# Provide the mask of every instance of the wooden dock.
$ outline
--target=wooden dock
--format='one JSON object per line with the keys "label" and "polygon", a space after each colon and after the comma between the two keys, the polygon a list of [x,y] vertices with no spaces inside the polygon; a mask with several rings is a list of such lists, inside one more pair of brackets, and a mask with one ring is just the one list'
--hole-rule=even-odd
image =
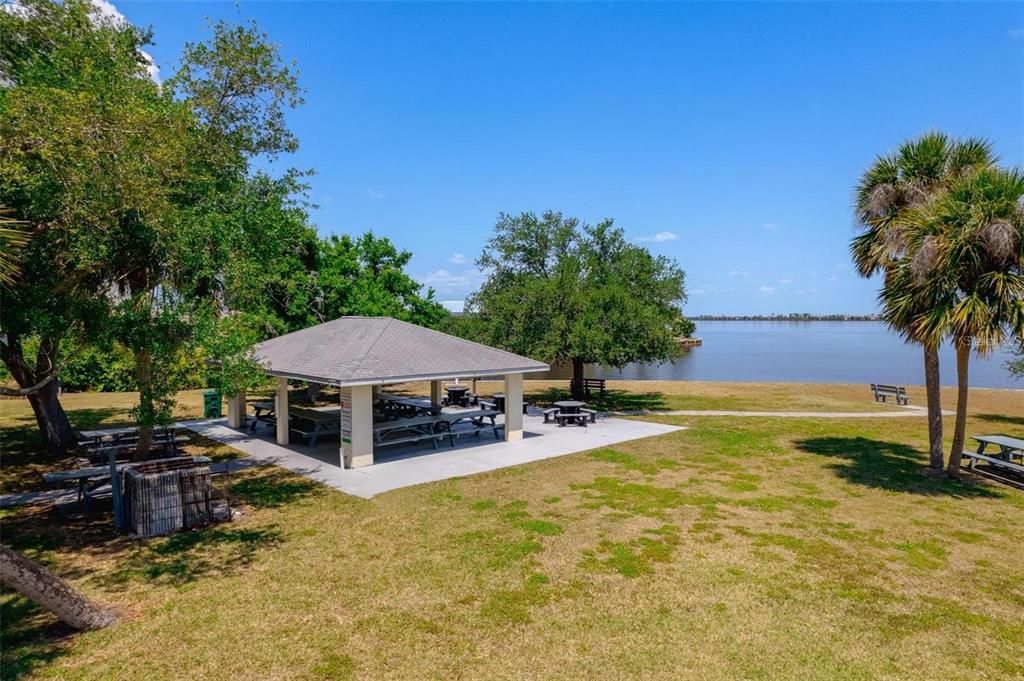
{"label": "wooden dock", "polygon": [[688,348],[691,347],[698,347],[702,345],[702,338],[684,338],[686,337],[677,339],[679,343],[680,347]]}

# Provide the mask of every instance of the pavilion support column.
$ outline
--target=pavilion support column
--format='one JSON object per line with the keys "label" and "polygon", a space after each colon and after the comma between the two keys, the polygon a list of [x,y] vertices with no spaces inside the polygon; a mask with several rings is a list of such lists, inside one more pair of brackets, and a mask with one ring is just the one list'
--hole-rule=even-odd
{"label": "pavilion support column", "polygon": [[287,378],[282,377],[278,377],[275,401],[276,427],[276,440],[278,444],[285,445],[289,445],[289,424],[288,401],[288,383]]}
{"label": "pavilion support column", "polygon": [[341,439],[342,443],[341,452],[343,465],[347,468],[357,468],[373,465],[373,387],[369,385],[361,385],[342,389],[341,405],[342,409]]}
{"label": "pavilion support column", "polygon": [[442,403],[442,382],[439,380],[432,380],[430,383],[430,400],[432,404],[439,405]]}
{"label": "pavilion support column", "polygon": [[523,436],[523,374],[506,374],[505,379],[505,440],[509,442],[521,440]]}
{"label": "pavilion support column", "polygon": [[234,428],[241,428],[245,426],[246,420],[246,393],[243,391],[228,398],[228,426]]}

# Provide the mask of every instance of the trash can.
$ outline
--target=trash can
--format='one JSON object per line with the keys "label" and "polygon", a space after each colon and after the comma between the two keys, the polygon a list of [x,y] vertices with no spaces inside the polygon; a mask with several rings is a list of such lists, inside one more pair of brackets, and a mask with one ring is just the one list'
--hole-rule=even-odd
{"label": "trash can", "polygon": [[220,391],[213,389],[203,390],[204,404],[204,418],[220,418],[222,414],[222,397]]}

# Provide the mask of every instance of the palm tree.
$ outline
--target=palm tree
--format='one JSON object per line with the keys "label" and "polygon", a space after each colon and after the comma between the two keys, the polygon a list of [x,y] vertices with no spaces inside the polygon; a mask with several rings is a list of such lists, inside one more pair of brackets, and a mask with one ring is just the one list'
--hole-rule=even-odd
{"label": "palm tree", "polygon": [[[880,298],[886,323],[909,341],[922,345],[924,362],[930,445],[930,469],[938,474],[943,467],[942,421],[938,348],[942,339],[917,334],[911,320],[929,308],[928,294],[900,296],[901,292],[909,292],[905,282],[895,282],[896,276],[909,276],[900,267],[909,267],[907,235],[904,219],[909,211],[942,193],[956,179],[978,168],[991,166],[996,160],[988,142],[972,138],[956,142],[942,133],[927,133],[917,138],[903,143],[895,153],[879,157],[863,174],[856,189],[855,214],[862,231],[851,243],[851,255],[859,273],[866,278],[882,272],[885,278]],[[897,306],[891,310],[887,306],[890,302]]]}
{"label": "palm tree", "polygon": [[965,436],[969,383],[969,362],[972,349],[983,356],[1012,338],[1018,342],[1024,339],[1024,172],[986,168],[957,179],[945,193],[907,213],[905,221],[915,280],[910,288],[928,299],[934,306],[932,310],[916,317],[912,323],[916,334],[937,339],[947,334],[952,339],[957,355],[958,395],[954,432],[947,473],[951,477],[958,477]]}
{"label": "palm tree", "polygon": [[26,245],[29,239],[29,233],[21,227],[21,223],[7,216],[9,211],[0,208],[0,285],[12,285],[19,271],[18,256],[18,251]]}

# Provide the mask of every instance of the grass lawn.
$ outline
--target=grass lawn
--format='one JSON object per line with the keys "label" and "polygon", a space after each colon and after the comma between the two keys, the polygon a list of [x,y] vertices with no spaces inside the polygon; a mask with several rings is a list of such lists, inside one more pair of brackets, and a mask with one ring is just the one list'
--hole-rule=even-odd
{"label": "grass lawn", "polygon": [[[235,523],[143,542],[113,536],[108,521],[61,523],[49,508],[20,509],[3,514],[3,541],[46,563],[94,598],[119,609],[123,621],[109,630],[76,635],[10,592],[0,596],[3,678],[453,678],[875,679],[880,678],[1021,678],[1024,674],[1024,492],[971,477],[957,484],[921,475],[927,441],[924,418],[830,420],[659,416],[640,417],[691,427],[685,431],[460,479],[399,490],[368,500],[349,497],[271,467],[236,476],[233,493],[246,512]],[[608,401],[656,408],[863,411],[875,409],[866,387],[666,383],[614,383]],[[5,492],[39,480],[29,442],[30,416],[20,402],[2,401]],[[1024,392],[974,391],[968,433],[1024,433]],[[131,395],[80,395],[65,399],[76,425],[124,421]],[[198,412],[199,394],[189,394],[182,414]],[[527,391],[545,395],[553,386],[536,384]]]}

